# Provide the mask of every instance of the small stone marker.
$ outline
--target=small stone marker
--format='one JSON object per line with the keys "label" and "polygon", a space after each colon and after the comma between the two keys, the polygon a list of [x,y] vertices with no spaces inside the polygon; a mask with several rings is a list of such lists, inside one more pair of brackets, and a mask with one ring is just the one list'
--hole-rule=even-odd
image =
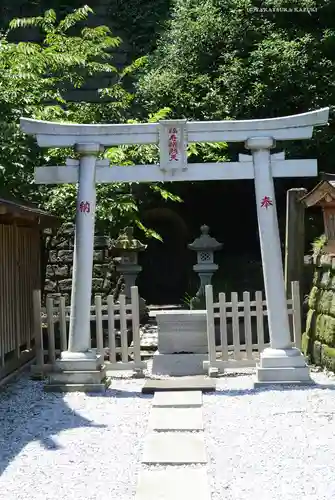
{"label": "small stone marker", "polygon": [[160,391],[191,391],[214,392],[216,389],[216,381],[210,378],[207,378],[203,376],[192,376],[188,377],[180,377],[164,379],[154,380],[146,380],[142,389],[142,393],[151,394]]}
{"label": "small stone marker", "polygon": [[202,408],[174,408],[154,407],[151,411],[149,423],[149,429],[159,431],[192,431],[203,430],[203,421]]}
{"label": "small stone marker", "polygon": [[170,408],[196,408],[202,406],[202,393],[199,391],[191,391],[187,392],[177,391],[171,391],[167,392],[159,392],[155,393],[153,400],[152,407]]}
{"label": "small stone marker", "polygon": [[150,465],[159,464],[173,465],[192,464],[207,464],[207,459],[205,445],[203,435],[196,433],[185,433],[167,432],[165,433],[153,433],[148,435],[145,439],[142,463]]}
{"label": "small stone marker", "polygon": [[179,469],[172,468],[164,470],[143,470],[140,472],[136,496],[134,500],[211,500],[209,484],[205,468]]}

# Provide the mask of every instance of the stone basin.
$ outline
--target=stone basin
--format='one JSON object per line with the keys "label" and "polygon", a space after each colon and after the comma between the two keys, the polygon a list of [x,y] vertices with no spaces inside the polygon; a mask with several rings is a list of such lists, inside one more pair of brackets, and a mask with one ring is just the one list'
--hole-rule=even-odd
{"label": "stone basin", "polygon": [[207,332],[207,314],[206,310],[166,310],[156,312],[156,318],[158,329],[158,350],[160,354],[169,354],[184,353],[203,354],[208,353]]}

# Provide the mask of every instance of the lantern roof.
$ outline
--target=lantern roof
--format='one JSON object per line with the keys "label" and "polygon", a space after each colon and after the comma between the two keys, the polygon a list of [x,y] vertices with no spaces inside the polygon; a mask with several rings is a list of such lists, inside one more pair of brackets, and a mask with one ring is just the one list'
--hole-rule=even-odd
{"label": "lantern roof", "polygon": [[323,206],[329,203],[335,202],[335,174],[325,173],[321,173],[320,177],[322,180],[310,191],[304,196],[300,200],[306,207],[319,206]]}
{"label": "lantern roof", "polygon": [[188,244],[188,248],[192,250],[199,251],[207,250],[211,251],[215,251],[221,249],[222,247],[222,243],[220,243],[214,238],[209,235],[209,227],[206,225],[202,225],[200,229],[201,233],[200,237],[195,239],[192,243]]}
{"label": "lantern roof", "polygon": [[112,241],[111,247],[112,249],[121,250],[129,252],[137,252],[145,250],[148,247],[133,237],[133,227],[127,227],[121,231],[117,239]]}

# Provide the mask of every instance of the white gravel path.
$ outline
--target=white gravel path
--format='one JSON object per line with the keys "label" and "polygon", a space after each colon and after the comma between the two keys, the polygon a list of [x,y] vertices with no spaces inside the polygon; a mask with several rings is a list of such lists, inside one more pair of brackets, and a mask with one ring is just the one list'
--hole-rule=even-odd
{"label": "white gravel path", "polygon": [[[34,382],[24,375],[19,381],[0,394],[0,499],[17,500],[134,500],[144,438],[148,430],[148,420],[152,397],[139,394],[144,380],[113,380],[111,389],[104,395],[91,396],[78,393],[63,396],[43,393],[42,383]],[[272,388],[252,390],[252,376],[246,375],[219,379],[217,393],[203,396],[205,435],[209,461],[208,467],[213,500],[331,500],[335,498],[335,438],[334,433],[335,395],[335,382],[321,373],[312,375],[321,386],[283,390]]]}
{"label": "white gravel path", "polygon": [[203,396],[203,404],[206,443],[209,457],[209,472],[212,490],[212,500],[330,500],[335,498],[335,382],[321,373],[313,374],[313,379],[324,386],[301,388],[297,387],[283,390],[274,387],[270,388],[253,390],[251,376],[232,377],[219,380],[217,393]]}
{"label": "white gravel path", "polygon": [[8,500],[133,500],[135,494],[140,463],[143,439],[147,430],[148,420],[152,397],[139,394],[144,380],[113,380],[111,389],[103,396],[99,395],[91,396],[78,393],[68,394],[64,396],[44,393],[40,382],[33,382],[24,376],[20,381],[9,387],[6,392],[0,392],[0,481],[0,498]]}

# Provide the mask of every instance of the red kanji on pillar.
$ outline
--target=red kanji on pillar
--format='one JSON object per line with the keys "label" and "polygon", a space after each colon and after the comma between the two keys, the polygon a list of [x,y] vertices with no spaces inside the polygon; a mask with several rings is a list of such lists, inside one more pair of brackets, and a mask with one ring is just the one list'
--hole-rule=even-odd
{"label": "red kanji on pillar", "polygon": [[266,210],[269,206],[273,206],[273,203],[270,197],[266,196],[265,195],[261,202],[261,206],[262,208],[266,208]]}
{"label": "red kanji on pillar", "polygon": [[86,201],[87,202],[82,201],[81,203],[80,201],[79,207],[79,211],[83,213],[90,213],[90,203]]}

